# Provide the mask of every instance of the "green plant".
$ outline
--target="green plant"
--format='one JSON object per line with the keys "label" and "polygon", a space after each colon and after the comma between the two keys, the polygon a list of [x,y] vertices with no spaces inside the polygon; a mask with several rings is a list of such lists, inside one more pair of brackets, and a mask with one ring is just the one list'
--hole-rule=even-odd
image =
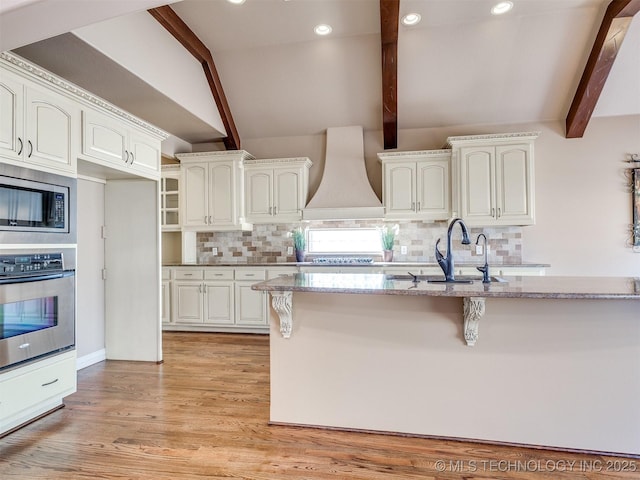
{"label": "green plant", "polygon": [[384,226],[381,229],[381,238],[382,242],[383,250],[392,250],[394,245],[396,235],[399,233],[399,226],[400,225],[396,224],[392,227]]}
{"label": "green plant", "polygon": [[304,251],[306,244],[305,233],[301,227],[298,227],[290,232],[292,238],[293,238],[295,249],[300,251]]}

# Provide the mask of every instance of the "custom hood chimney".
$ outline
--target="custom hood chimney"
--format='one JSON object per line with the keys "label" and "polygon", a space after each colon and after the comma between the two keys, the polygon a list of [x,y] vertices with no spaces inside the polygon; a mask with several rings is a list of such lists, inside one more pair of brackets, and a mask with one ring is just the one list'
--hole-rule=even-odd
{"label": "custom hood chimney", "polygon": [[327,220],[384,218],[384,208],[370,185],[365,168],[363,130],[361,126],[327,128],[326,135],[326,155],[323,175],[318,189],[303,211],[303,220]]}

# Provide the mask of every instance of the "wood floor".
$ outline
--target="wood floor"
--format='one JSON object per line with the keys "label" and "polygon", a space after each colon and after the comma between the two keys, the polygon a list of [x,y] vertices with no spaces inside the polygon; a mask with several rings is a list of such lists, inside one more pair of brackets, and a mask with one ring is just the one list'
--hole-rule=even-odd
{"label": "wood floor", "polygon": [[269,360],[268,337],[259,335],[182,333],[164,333],[164,365],[109,360],[78,371],[78,392],[66,398],[66,407],[0,440],[0,479],[261,479],[345,479],[389,480],[398,479],[633,479],[640,479],[640,460],[461,442],[269,425]]}

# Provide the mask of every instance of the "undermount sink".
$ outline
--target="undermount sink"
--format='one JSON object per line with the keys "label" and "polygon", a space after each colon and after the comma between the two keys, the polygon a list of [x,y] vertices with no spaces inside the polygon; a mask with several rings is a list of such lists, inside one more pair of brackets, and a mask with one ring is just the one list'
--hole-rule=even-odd
{"label": "undermount sink", "polygon": [[[467,283],[482,282],[482,276],[475,276],[463,275],[455,277],[455,282],[446,282],[442,275],[421,275],[399,274],[386,275],[386,279],[390,280],[407,281],[412,281],[416,280],[419,282],[424,281],[434,283]],[[507,283],[507,280],[501,277],[495,276],[490,276],[491,283]]]}

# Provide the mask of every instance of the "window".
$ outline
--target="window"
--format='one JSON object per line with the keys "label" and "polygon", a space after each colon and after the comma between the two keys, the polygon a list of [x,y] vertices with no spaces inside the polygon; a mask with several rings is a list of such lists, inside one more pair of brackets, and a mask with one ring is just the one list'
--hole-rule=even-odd
{"label": "window", "polygon": [[372,228],[364,228],[318,229],[313,229],[309,228],[307,232],[307,252],[314,254],[367,254],[380,253],[382,249],[380,233],[378,229]]}

